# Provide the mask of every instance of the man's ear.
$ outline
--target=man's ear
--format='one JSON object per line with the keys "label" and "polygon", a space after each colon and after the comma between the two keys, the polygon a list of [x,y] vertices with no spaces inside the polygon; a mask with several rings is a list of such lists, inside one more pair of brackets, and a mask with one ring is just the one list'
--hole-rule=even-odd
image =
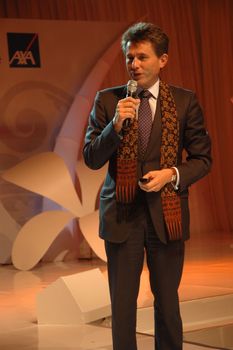
{"label": "man's ear", "polygon": [[168,61],[168,55],[166,54],[162,54],[164,55],[161,55],[159,59],[160,59],[160,68],[164,68],[166,65]]}

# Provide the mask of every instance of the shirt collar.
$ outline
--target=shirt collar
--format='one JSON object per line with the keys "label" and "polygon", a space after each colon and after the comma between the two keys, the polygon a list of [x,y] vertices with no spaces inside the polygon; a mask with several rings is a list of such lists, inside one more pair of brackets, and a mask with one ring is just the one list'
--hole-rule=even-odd
{"label": "shirt collar", "polygon": [[154,85],[148,89],[151,93],[155,99],[157,99],[159,94],[159,78]]}
{"label": "shirt collar", "polygon": [[[146,90],[150,91],[150,93],[152,94],[151,98],[153,95],[153,98],[157,99],[159,94],[159,78],[154,85],[153,85],[148,89]],[[140,86],[137,90],[137,95],[139,95],[143,89]]]}

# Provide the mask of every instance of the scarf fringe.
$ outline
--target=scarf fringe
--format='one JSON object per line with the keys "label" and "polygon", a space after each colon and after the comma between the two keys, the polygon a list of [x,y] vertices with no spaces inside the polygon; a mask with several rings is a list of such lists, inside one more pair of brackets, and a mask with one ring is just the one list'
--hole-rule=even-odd
{"label": "scarf fringe", "polygon": [[117,202],[121,203],[126,204],[132,203],[134,199],[136,194],[137,184],[137,180],[135,175],[136,173],[137,168],[137,164],[134,160],[130,160],[118,159],[117,164],[117,176],[116,183],[117,181],[116,191],[116,198]]}
{"label": "scarf fringe", "polygon": [[164,196],[162,196],[162,202],[164,218],[169,238],[169,240],[173,241],[176,240],[180,240],[182,237],[182,229],[181,216],[181,212],[180,197],[175,193],[171,193],[171,194]]}
{"label": "scarf fringe", "polygon": [[129,184],[119,185],[117,188],[116,194],[117,202],[121,202],[127,204],[127,203],[131,203],[134,200],[136,192],[136,186],[128,183]]}

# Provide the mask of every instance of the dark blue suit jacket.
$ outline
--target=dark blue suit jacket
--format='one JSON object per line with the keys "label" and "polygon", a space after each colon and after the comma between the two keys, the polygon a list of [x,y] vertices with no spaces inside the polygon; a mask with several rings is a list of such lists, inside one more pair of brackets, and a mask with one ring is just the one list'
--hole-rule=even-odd
{"label": "dark blue suit jacket", "polygon": [[[115,196],[116,180],[116,152],[121,140],[119,136],[114,130],[112,121],[118,101],[126,96],[126,86],[120,86],[100,91],[97,93],[92,111],[90,115],[88,128],[86,133],[85,142],[83,153],[86,164],[92,169],[96,169],[100,168],[107,162],[109,162],[108,171],[100,195],[100,237],[112,242],[123,242],[134,229],[134,220],[118,223],[117,218],[116,195]],[[189,220],[188,193],[188,187],[208,173],[211,165],[211,148],[210,139],[205,129],[202,111],[199,105],[195,94],[191,91],[172,86],[170,88],[175,101],[179,120],[180,133],[178,154],[177,157],[178,161],[177,166],[180,176],[179,194],[181,198],[182,222],[182,236],[184,241],[189,238]],[[152,128],[151,136],[145,156],[143,160],[138,159],[138,178],[149,171],[160,169],[161,120],[159,97],[158,98],[156,112]],[[163,216],[160,194],[160,192],[150,192],[145,194],[155,230],[161,241],[167,243],[167,236]],[[186,160],[182,160],[182,155],[184,149],[187,154]]]}

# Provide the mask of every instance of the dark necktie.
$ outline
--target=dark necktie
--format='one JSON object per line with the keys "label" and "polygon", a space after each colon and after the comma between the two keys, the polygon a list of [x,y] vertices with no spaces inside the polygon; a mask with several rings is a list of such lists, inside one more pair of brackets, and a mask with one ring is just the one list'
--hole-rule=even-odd
{"label": "dark necktie", "polygon": [[143,90],[140,95],[141,100],[138,112],[138,131],[139,145],[139,149],[141,157],[143,157],[146,151],[151,131],[152,125],[152,114],[151,109],[149,103],[149,98],[153,95],[147,90]]}

